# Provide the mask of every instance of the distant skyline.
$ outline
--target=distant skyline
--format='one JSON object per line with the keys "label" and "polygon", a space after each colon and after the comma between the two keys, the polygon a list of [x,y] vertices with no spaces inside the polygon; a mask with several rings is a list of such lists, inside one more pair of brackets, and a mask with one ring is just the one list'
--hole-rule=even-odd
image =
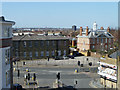
{"label": "distant skyline", "polygon": [[78,29],[81,25],[84,29],[87,25],[91,29],[93,24],[96,20],[97,25],[98,23],[98,28],[102,27],[107,28],[108,26],[113,28],[117,28],[118,26],[118,3],[116,2],[3,2],[2,5],[2,16],[5,16],[6,19],[15,21],[16,23],[14,27],[37,27],[35,28],[42,27],[61,28],[70,28],[73,26],[71,25],[76,25]]}

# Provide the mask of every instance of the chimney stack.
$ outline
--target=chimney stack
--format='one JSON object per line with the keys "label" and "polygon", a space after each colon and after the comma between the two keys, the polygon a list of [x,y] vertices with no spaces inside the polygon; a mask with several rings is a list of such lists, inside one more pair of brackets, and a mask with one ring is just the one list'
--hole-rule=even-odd
{"label": "chimney stack", "polygon": [[86,36],[88,36],[88,25],[86,28]]}
{"label": "chimney stack", "polygon": [[82,31],[83,31],[82,27],[80,27],[80,36],[82,36]]}
{"label": "chimney stack", "polygon": [[103,26],[102,28],[101,26],[101,30],[104,30]]}
{"label": "chimney stack", "polygon": [[73,39],[72,41],[72,47],[76,46],[75,45],[75,41]]}
{"label": "chimney stack", "polygon": [[108,32],[110,33],[110,28],[108,26],[107,31]]}

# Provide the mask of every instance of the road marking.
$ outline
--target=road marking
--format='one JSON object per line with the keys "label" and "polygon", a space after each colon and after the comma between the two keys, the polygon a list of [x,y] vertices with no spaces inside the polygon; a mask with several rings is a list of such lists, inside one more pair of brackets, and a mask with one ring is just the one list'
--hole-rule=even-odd
{"label": "road marking", "polygon": [[49,72],[56,73],[61,72],[63,71],[47,71]]}
{"label": "road marking", "polygon": [[47,70],[41,70],[44,71],[49,71]]}

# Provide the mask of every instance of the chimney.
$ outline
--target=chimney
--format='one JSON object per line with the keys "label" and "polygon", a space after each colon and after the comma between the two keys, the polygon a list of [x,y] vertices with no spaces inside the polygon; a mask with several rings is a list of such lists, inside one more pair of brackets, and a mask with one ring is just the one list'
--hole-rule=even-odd
{"label": "chimney", "polygon": [[108,26],[107,31],[108,32],[110,33],[110,28]]}
{"label": "chimney", "polygon": [[88,36],[88,25],[86,28],[86,36]]}
{"label": "chimney", "polygon": [[73,39],[72,41],[72,47],[76,46],[75,45],[75,41]]}
{"label": "chimney", "polygon": [[80,36],[82,36],[82,30],[83,30],[81,26],[80,28]]}
{"label": "chimney", "polygon": [[101,26],[101,30],[104,30],[103,26],[102,28]]}

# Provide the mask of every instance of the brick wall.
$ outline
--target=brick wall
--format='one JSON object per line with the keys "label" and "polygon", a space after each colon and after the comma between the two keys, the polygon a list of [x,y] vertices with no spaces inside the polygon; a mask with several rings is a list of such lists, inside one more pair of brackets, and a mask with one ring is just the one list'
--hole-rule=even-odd
{"label": "brick wall", "polygon": [[80,51],[84,49],[83,48],[86,50],[89,50],[90,48],[90,43],[89,38],[78,38],[77,41],[77,47]]}
{"label": "brick wall", "polygon": [[[69,52],[69,40],[54,40],[54,44],[53,45],[53,40],[49,40],[49,45],[47,45],[47,41],[45,40],[38,40],[38,45],[35,45],[35,41],[36,43],[35,39],[33,42],[32,40],[32,47],[29,47],[29,42],[31,40],[29,40],[27,41],[26,42],[26,47],[24,47],[24,41],[19,41],[21,42],[17,41],[13,41],[13,56],[16,57],[15,54],[17,52],[17,50],[20,58],[21,59],[33,59],[47,58],[46,53],[48,50],[49,52],[49,57],[52,57],[52,51],[54,51],[54,56],[56,56],[56,50],[59,51],[60,49],[61,53],[61,56],[65,55],[64,54],[64,50],[66,50],[66,56],[68,56]],[[30,57],[29,53],[32,52],[32,58],[30,58]],[[38,57],[35,56],[35,52],[38,52]],[[14,43],[18,42],[18,47],[16,47],[16,44]],[[43,51],[43,56],[41,56],[41,51]],[[24,52],[26,52],[26,57],[24,57]],[[43,45],[40,43],[43,42]],[[57,45],[58,43],[58,47]]]}

